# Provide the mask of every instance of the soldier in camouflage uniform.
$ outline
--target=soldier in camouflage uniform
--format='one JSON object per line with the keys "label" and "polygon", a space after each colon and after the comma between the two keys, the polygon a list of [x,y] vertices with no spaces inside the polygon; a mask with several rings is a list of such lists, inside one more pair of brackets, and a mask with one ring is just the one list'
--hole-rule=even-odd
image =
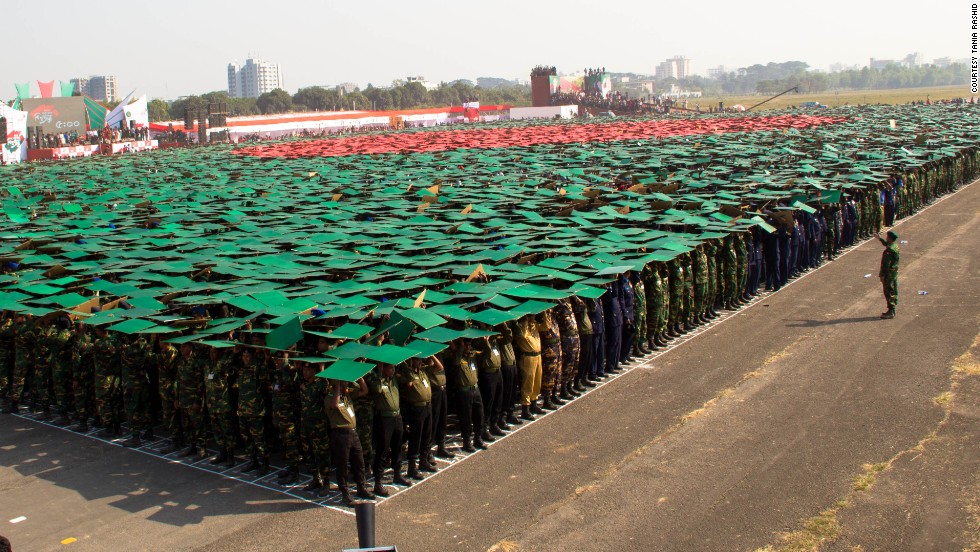
{"label": "soldier in camouflage uniform", "polygon": [[301,459],[301,451],[299,430],[301,413],[299,390],[303,378],[296,366],[291,363],[282,354],[275,354],[272,359],[272,366],[270,372],[272,379],[272,408],[273,418],[286,464],[285,468],[278,474],[278,479],[281,484],[291,484],[298,480],[299,466]]}
{"label": "soldier in camouflage uniform", "polygon": [[30,389],[29,385],[33,378],[34,356],[35,345],[37,338],[37,331],[30,314],[18,314],[14,317],[14,364],[13,379],[11,389],[11,395],[6,412],[11,413],[17,413],[19,402],[26,398],[27,393]]}
{"label": "soldier in camouflage uniform", "polygon": [[665,344],[674,338],[669,335],[669,323],[671,319],[671,297],[672,295],[670,282],[671,278],[671,264],[667,263],[661,263],[659,267],[659,274],[662,282],[661,289],[661,303],[663,307],[658,323],[658,333]]}
{"label": "soldier in camouflage uniform", "polygon": [[561,399],[571,400],[581,394],[572,387],[579,369],[579,361],[581,346],[577,322],[569,300],[566,298],[559,301],[553,311],[560,329],[561,343],[561,364],[560,389],[559,395]]}
{"label": "soldier in camouflage uniform", "polygon": [[203,459],[207,457],[206,441],[206,429],[204,407],[205,394],[203,362],[196,355],[192,344],[183,342],[180,346],[180,355],[176,362],[177,388],[177,401],[175,405],[178,409],[185,426],[188,446],[182,456],[194,456],[198,459]]}
{"label": "soldier in camouflage uniform", "polygon": [[543,398],[543,408],[547,410],[555,410],[557,406],[564,403],[558,396],[557,386],[561,376],[561,337],[560,328],[552,312],[552,308],[542,314],[538,324],[541,337],[542,377],[541,394]]}
{"label": "soldier in camouflage uniform", "polygon": [[644,281],[637,272],[633,272],[631,278],[633,289],[635,313],[635,335],[633,345],[633,355],[637,357],[650,353],[646,346],[648,342],[647,336],[648,334],[648,298]]}
{"label": "soldier in camouflage uniform", "polygon": [[719,290],[719,279],[717,258],[718,250],[718,246],[714,240],[705,241],[703,251],[705,255],[707,263],[707,292],[705,300],[706,314],[708,318],[716,318],[718,314],[715,308],[718,302]]}
{"label": "soldier in camouflage uniform", "polygon": [[737,256],[732,235],[727,235],[722,248],[721,266],[723,305],[728,310],[735,310],[736,306],[735,301],[737,293]]}
{"label": "soldier in camouflage uniform", "polygon": [[669,286],[670,297],[669,300],[669,315],[667,335],[673,338],[678,337],[684,333],[681,328],[680,324],[683,319],[683,303],[685,270],[679,256],[670,261]]}
{"label": "soldier in camouflage uniform", "polygon": [[181,449],[184,443],[184,439],[180,413],[176,406],[177,400],[177,362],[180,355],[177,349],[172,344],[160,339],[159,344],[159,349],[154,358],[158,367],[162,422],[167,431],[170,442],[167,448],[162,451],[166,455]]}
{"label": "soldier in camouflage uniform", "polygon": [[37,324],[37,336],[34,355],[35,359],[33,389],[32,410],[41,413],[37,418],[43,420],[50,420],[50,414],[52,375],[52,365],[53,347],[57,346],[57,329],[51,321],[42,319]]}
{"label": "soldier in camouflage uniform", "polygon": [[76,326],[71,345],[71,358],[73,377],[73,385],[74,403],[77,421],[72,430],[79,432],[87,432],[89,428],[88,423],[90,418],[96,415],[95,402],[95,375],[93,359],[93,352],[94,344],[89,327],[80,322]]}
{"label": "soldier in camouflage uniform", "polygon": [[747,302],[744,295],[747,288],[748,274],[748,253],[745,240],[746,233],[740,232],[735,235],[734,243],[736,250],[736,275],[735,304],[739,305]]}
{"label": "soldier in camouflage uniform", "polygon": [[660,271],[661,263],[655,262],[645,266],[643,273],[645,280],[645,290],[647,294],[647,323],[648,327],[647,336],[648,347],[652,350],[666,345],[661,336],[661,319],[665,311],[664,298],[664,283]]}
{"label": "soldier in camouflage uniform", "polygon": [[301,369],[303,378],[299,390],[301,409],[301,441],[307,452],[307,458],[313,473],[313,478],[303,491],[312,492],[316,491],[318,496],[325,496],[330,490],[330,475],[329,420],[326,409],[326,398],[329,385],[326,379],[315,377],[323,365],[303,362]]}
{"label": "soldier in camouflage uniform", "polygon": [[128,447],[137,447],[141,445],[141,431],[147,431],[142,437],[151,438],[152,432],[150,410],[150,384],[147,368],[150,354],[147,342],[139,336],[127,336],[120,341],[120,368],[125,412],[130,425],[131,437],[122,444]]}
{"label": "soldier in camouflage uniform", "polygon": [[269,365],[256,359],[252,348],[244,348],[241,353],[241,362],[238,373],[239,398],[238,403],[238,414],[240,429],[250,451],[250,462],[242,471],[246,473],[258,470],[259,475],[266,475],[269,470],[269,459],[265,431],[266,398],[270,390],[270,382]]}
{"label": "soldier in camouflage uniform", "polygon": [[694,308],[692,316],[696,323],[702,324],[707,322],[706,314],[709,297],[708,288],[709,275],[708,270],[708,256],[704,253],[702,244],[699,244],[691,253],[693,260],[692,267],[693,271],[694,291]]}
{"label": "soldier in camouflage uniform", "polygon": [[679,257],[684,265],[682,300],[681,306],[682,312],[682,316],[680,320],[681,327],[684,332],[690,332],[694,327],[692,322],[693,310],[693,290],[694,286],[693,271],[693,254],[684,254]]}
{"label": "soldier in camouflage uniform", "polygon": [[97,414],[100,425],[109,435],[116,436],[121,435],[119,412],[121,404],[121,377],[119,359],[119,350],[116,337],[108,332],[103,328],[96,328],[96,340],[93,345],[93,358],[96,381],[96,402]]}
{"label": "soldier in camouflage uniform", "polygon": [[232,400],[232,390],[235,379],[235,370],[236,366],[231,352],[226,348],[212,347],[208,348],[208,361],[205,365],[204,378],[206,407],[210,418],[211,431],[218,448],[218,454],[209,461],[213,466],[225,462],[231,467],[235,464],[234,451],[236,438],[234,420],[235,409]]}
{"label": "soldier in camouflage uniform", "polygon": [[54,425],[65,426],[71,424],[71,414],[74,408],[73,385],[73,364],[72,360],[73,344],[76,338],[70,319],[63,317],[57,320],[57,333],[52,339],[52,373],[54,396],[54,401],[58,409],[59,417],[54,421]]}
{"label": "soldier in camouflage uniform", "polygon": [[4,402],[3,406],[6,407],[11,397],[11,389],[13,385],[14,371],[13,355],[14,349],[14,326],[12,312],[4,310],[0,312],[0,399]]}

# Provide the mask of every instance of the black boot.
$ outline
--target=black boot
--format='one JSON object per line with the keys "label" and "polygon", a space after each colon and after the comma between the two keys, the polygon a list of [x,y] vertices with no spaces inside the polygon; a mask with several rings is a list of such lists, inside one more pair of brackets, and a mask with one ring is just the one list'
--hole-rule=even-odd
{"label": "black boot", "polygon": [[558,392],[558,398],[564,402],[568,402],[572,400],[573,396],[569,392],[567,383],[561,383]]}
{"label": "black boot", "polygon": [[530,410],[530,406],[526,405],[522,405],[520,417],[521,420],[533,421],[536,418],[531,414]]}
{"label": "black boot", "polygon": [[121,443],[123,447],[132,448],[136,448],[141,446],[142,442],[140,436],[138,432],[134,432],[129,439]]}
{"label": "black boot", "polygon": [[[340,487],[341,500],[345,506],[351,506],[353,502],[349,492],[349,489],[345,486]],[[320,496],[320,493],[317,494]]]}
{"label": "black boot", "polygon": [[582,387],[583,392],[588,390],[588,389],[596,387],[596,383],[594,383],[589,377],[584,377],[580,380],[580,384]]}
{"label": "black boot", "polygon": [[50,421],[51,417],[50,407],[42,407],[40,414],[37,415],[37,419],[41,421]]}
{"label": "black boot", "polygon": [[497,437],[501,437],[507,434],[501,429],[499,420],[491,422],[490,420],[485,421],[485,425],[489,427],[488,433],[492,436]]}
{"label": "black boot", "polygon": [[151,428],[144,430],[141,435],[141,438],[145,440],[154,440],[155,438],[154,432],[152,428]]}
{"label": "black boot", "polygon": [[360,498],[366,500],[370,500],[376,497],[370,492],[367,489],[364,482],[360,482],[356,484],[356,495]]}
{"label": "black boot", "polygon": [[437,448],[435,456],[445,459],[451,459],[455,458],[455,454],[450,451],[446,449],[444,444],[440,444]]}
{"label": "black boot", "polygon": [[406,487],[412,487],[412,482],[402,477],[401,470],[400,472],[400,465],[394,472],[392,483],[398,485]]}
{"label": "black boot", "polygon": [[278,480],[280,485],[291,485],[297,482],[299,478],[299,469],[296,465],[288,467],[285,471],[285,476],[280,476]]}
{"label": "black boot", "polygon": [[374,476],[375,483],[374,481],[373,494],[381,497],[388,497],[390,494],[384,486],[382,482],[381,476],[380,472]]}
{"label": "black boot", "polygon": [[419,461],[418,469],[423,472],[434,473],[438,471],[438,468],[430,460],[428,454],[421,454]]}
{"label": "black boot", "polygon": [[264,457],[261,461],[257,474],[258,476],[263,477],[269,474],[270,470],[270,465],[268,457]]}
{"label": "black boot", "polygon": [[571,390],[576,393],[580,396],[586,392],[588,388],[585,384],[585,378],[577,378],[572,382],[571,386]]}
{"label": "black boot", "polygon": [[562,391],[560,383],[551,389],[551,395],[552,403],[559,406],[564,404],[568,401],[562,398],[561,393]]}
{"label": "black boot", "polygon": [[197,453],[197,449],[196,445],[190,445],[181,455],[181,457],[189,457],[194,455]]}
{"label": "black boot", "polygon": [[880,318],[883,319],[894,319],[895,317],[896,312],[894,308],[893,307],[889,307],[889,308],[886,312],[881,314]]}
{"label": "black boot", "polygon": [[70,425],[72,422],[71,417],[65,412],[60,412],[58,418],[52,422],[55,426],[64,427]]}
{"label": "black boot", "polygon": [[171,454],[180,450],[183,446],[180,441],[175,439],[171,439],[167,447],[161,450],[160,453],[166,455]]}
{"label": "black boot", "polygon": [[572,399],[580,397],[582,393],[578,389],[578,381],[576,380],[566,382],[565,387],[566,391],[572,398]]}
{"label": "black boot", "polygon": [[[505,420],[509,425],[515,426],[522,425],[523,421],[514,414],[513,410],[507,413]],[[523,415],[523,409],[527,407],[522,407],[522,413]]]}
{"label": "black boot", "polygon": [[227,461],[228,457],[227,449],[221,448],[216,456],[215,456],[208,462],[212,465],[216,465],[221,463]]}
{"label": "black boot", "polygon": [[86,433],[89,431],[89,425],[85,419],[81,419],[76,422],[76,424],[70,428],[73,432]]}
{"label": "black boot", "polygon": [[484,428],[480,434],[479,438],[481,442],[490,443],[494,442],[497,439],[491,434],[487,428]]}
{"label": "black boot", "polygon": [[[409,458],[408,462],[408,466],[407,475],[410,479],[421,480],[425,477],[419,473],[417,465],[418,461],[416,458]],[[464,440],[464,445],[468,444]],[[463,450],[466,450],[465,445]]]}
{"label": "black boot", "polygon": [[[529,409],[532,415],[541,415],[546,413],[544,409],[539,406],[536,399],[531,402]],[[533,416],[529,419],[534,419]],[[552,406],[552,410],[554,409]]]}
{"label": "black boot", "polygon": [[483,441],[480,436],[475,436],[473,440],[473,445],[476,449],[485,450],[487,449],[487,446]]}
{"label": "black boot", "polygon": [[198,450],[196,455],[196,459],[199,460],[203,460],[207,458],[208,457],[208,453],[206,447],[206,446],[201,445],[203,446],[198,447]]}
{"label": "black boot", "polygon": [[543,395],[543,403],[541,407],[542,409],[550,411],[556,410],[558,408],[553,404],[551,392],[552,391],[548,390]]}
{"label": "black boot", "polygon": [[259,468],[260,464],[259,463],[257,454],[253,453],[251,457],[250,462],[243,468],[242,473],[249,473],[255,471]]}
{"label": "black boot", "polygon": [[318,473],[313,475],[313,477],[309,483],[303,488],[303,491],[308,492],[313,492],[321,489],[323,485],[322,480]]}
{"label": "black boot", "polygon": [[19,412],[19,406],[17,401],[12,400],[8,402],[6,407],[3,411],[4,414],[13,414]]}

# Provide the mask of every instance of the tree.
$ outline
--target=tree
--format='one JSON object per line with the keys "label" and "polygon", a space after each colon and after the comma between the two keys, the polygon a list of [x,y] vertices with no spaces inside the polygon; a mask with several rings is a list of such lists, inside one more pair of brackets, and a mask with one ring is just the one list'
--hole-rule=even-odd
{"label": "tree", "polygon": [[339,95],[334,91],[328,90],[321,87],[307,87],[299,90],[292,98],[293,104],[301,104],[314,111],[325,111],[330,110],[337,101]]}
{"label": "tree", "polygon": [[256,101],[258,107],[263,114],[278,113],[285,113],[289,112],[292,106],[292,97],[285,91],[281,89],[275,89],[270,92],[260,95]]}
{"label": "tree", "polygon": [[153,99],[147,103],[149,120],[152,122],[167,121],[172,119],[170,112],[169,105],[161,99]]}

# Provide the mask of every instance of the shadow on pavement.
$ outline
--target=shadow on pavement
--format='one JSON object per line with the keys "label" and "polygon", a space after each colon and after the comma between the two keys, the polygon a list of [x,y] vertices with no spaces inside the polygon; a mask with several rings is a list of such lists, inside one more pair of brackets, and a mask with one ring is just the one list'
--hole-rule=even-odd
{"label": "shadow on pavement", "polygon": [[[261,514],[319,507],[276,493],[271,493],[236,480],[203,474],[185,467],[162,462],[157,458],[59,430],[53,430],[16,416],[5,415],[0,420],[0,468],[9,468],[22,476],[40,479],[76,493],[87,501],[97,501],[133,514],[142,512],[146,519],[177,526],[199,523],[206,517],[234,514]],[[30,500],[28,493],[38,492],[35,486],[14,484],[3,492],[11,500]]]}
{"label": "shadow on pavement", "polygon": [[787,327],[796,328],[809,328],[830,326],[834,325],[866,322],[877,321],[881,320],[880,316],[867,316],[863,317],[856,317],[826,320],[800,320],[792,321],[793,323],[787,324]]}

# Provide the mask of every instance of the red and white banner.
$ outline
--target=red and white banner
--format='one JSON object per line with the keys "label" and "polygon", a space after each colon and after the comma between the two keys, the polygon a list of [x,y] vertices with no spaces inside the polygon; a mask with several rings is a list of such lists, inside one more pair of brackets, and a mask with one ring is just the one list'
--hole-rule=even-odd
{"label": "red and white banner", "polygon": [[69,159],[81,157],[90,157],[100,152],[100,146],[96,145],[80,145],[75,146],[45,149],[28,150],[28,160],[30,161],[55,159],[56,160]]}
{"label": "red and white banner", "polygon": [[103,145],[101,152],[103,154],[113,155],[136,152],[148,151],[158,149],[160,143],[156,140],[145,140],[141,141],[130,141],[107,144]]}

